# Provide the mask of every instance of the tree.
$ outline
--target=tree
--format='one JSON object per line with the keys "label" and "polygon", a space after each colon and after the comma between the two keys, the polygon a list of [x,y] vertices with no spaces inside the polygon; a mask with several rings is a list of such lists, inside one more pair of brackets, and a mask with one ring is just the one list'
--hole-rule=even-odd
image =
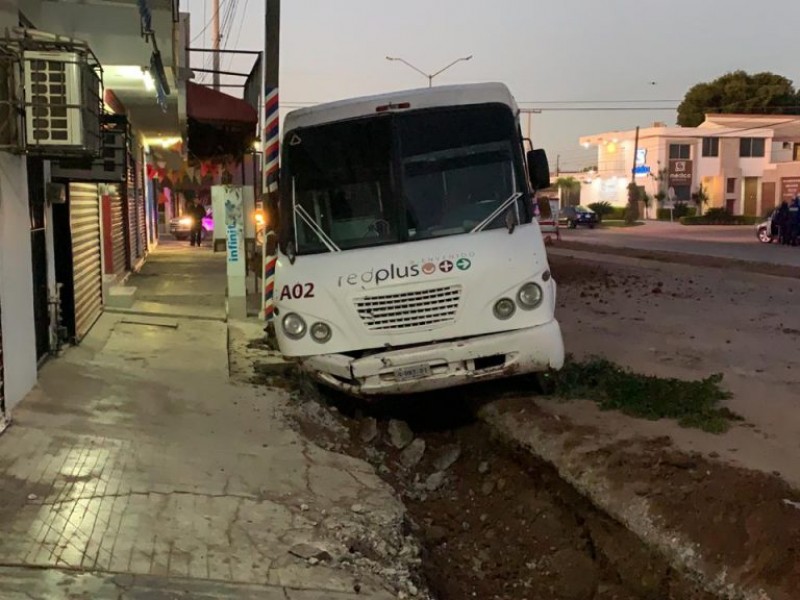
{"label": "tree", "polygon": [[694,127],[700,125],[708,113],[777,114],[800,114],[800,95],[790,80],[785,77],[769,72],[752,74],[739,70],[724,75],[710,82],[696,84],[689,89],[678,108],[678,124],[685,127]]}
{"label": "tree", "polygon": [[704,185],[700,184],[697,192],[692,195],[692,199],[695,201],[697,208],[697,214],[698,216],[703,214],[703,209],[704,205],[708,204],[710,198],[706,189]]}
{"label": "tree", "polygon": [[589,203],[588,208],[595,212],[598,216],[598,220],[602,223],[603,218],[608,215],[614,212],[613,207],[608,201],[598,201],[600,202]]}
{"label": "tree", "polygon": [[580,196],[581,182],[574,177],[570,176],[566,177],[560,177],[556,180],[555,184],[561,193],[562,205],[569,206],[578,204],[580,200]]}

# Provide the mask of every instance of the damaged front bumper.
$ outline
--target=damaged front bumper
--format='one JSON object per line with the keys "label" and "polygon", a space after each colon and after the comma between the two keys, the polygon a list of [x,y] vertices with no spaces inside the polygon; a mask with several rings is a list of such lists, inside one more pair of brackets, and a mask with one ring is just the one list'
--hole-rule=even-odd
{"label": "damaged front bumper", "polygon": [[350,394],[360,396],[401,394],[427,391],[516,375],[562,368],[564,360],[564,347],[559,324],[555,319],[546,324],[535,327],[471,338],[386,351],[355,359],[342,354],[321,355],[300,359],[300,365],[317,381]]}

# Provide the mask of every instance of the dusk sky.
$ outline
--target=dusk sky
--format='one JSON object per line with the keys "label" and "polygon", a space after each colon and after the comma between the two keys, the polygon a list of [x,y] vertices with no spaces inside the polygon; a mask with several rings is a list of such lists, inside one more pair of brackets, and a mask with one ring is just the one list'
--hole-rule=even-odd
{"label": "dusk sky", "polygon": [[[651,125],[655,120],[675,124],[675,110],[585,110],[590,107],[676,107],[689,86],[733,70],[772,71],[800,83],[797,46],[800,39],[800,3],[796,0],[673,0],[653,3],[646,0],[562,0],[556,3],[525,0],[400,0],[286,0],[282,3],[281,98],[286,107],[427,85],[427,80],[404,65],[384,59],[388,55],[402,57],[427,72],[434,72],[460,56],[475,55],[470,62],[460,63],[434,81],[434,85],[489,81],[505,82],[522,106],[544,110],[533,117],[532,130],[535,145],[546,149],[554,167],[559,154],[562,170],[592,165],[596,156],[577,145],[580,135]],[[232,14],[223,44],[229,48],[256,49],[263,48],[264,0],[222,0],[220,15]],[[211,17],[211,0],[182,0],[182,9],[192,12],[193,46],[210,46],[210,28],[200,33]],[[224,57],[222,69],[250,71],[250,58]],[[558,111],[556,107],[582,108],[577,111]],[[201,55],[195,55],[195,66],[200,66]],[[225,77],[224,82],[243,81]]]}

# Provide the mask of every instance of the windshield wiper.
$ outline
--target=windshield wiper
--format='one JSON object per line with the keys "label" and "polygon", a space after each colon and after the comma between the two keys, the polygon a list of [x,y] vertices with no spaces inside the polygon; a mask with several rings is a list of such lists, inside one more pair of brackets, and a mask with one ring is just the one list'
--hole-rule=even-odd
{"label": "windshield wiper", "polygon": [[[515,192],[487,217],[471,230],[470,233],[474,233],[482,231],[484,229],[511,205],[522,196],[522,192]],[[511,233],[513,229],[509,228]]]}
{"label": "windshield wiper", "polygon": [[[309,226],[319,239],[327,248],[331,252],[341,252],[341,250],[329,236],[324,231],[321,227],[308,213],[304,208],[296,202],[296,181],[292,177],[292,198],[293,212],[298,216]],[[297,240],[297,224],[295,218],[294,228],[295,240]]]}
{"label": "windshield wiper", "polygon": [[296,214],[309,226],[319,239],[327,248],[331,252],[341,252],[341,250],[329,236],[324,231],[319,225],[308,213],[301,205],[295,205],[294,209]]}

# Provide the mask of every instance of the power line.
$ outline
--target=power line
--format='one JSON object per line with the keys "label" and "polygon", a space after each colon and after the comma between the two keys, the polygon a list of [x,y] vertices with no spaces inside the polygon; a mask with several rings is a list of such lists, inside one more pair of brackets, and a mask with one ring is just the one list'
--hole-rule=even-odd
{"label": "power line", "polygon": [[[246,19],[249,0],[245,0],[244,5],[242,11],[242,17],[240,21],[239,26],[233,46],[235,48],[238,44],[242,31],[244,23]],[[234,59],[234,55],[231,55],[228,62],[226,68],[230,69]]]}
{"label": "power line", "polygon": [[553,112],[557,111],[561,112],[565,111],[582,112],[589,112],[608,111],[612,112],[617,111],[674,111],[678,108],[673,106],[665,107],[620,107],[616,106],[614,107],[548,107],[537,109],[543,112]]}
{"label": "power line", "polygon": [[642,99],[640,100],[558,100],[536,101],[517,101],[517,104],[590,104],[614,104],[637,103],[680,103],[682,100],[652,100]]}
{"label": "power line", "polygon": [[[221,0],[220,4],[217,10],[210,20],[207,21],[205,27],[199,32],[195,36],[190,42],[190,45],[194,43],[198,39],[202,36],[205,31],[207,31],[216,17],[223,4],[227,0]],[[205,0],[204,1],[204,20],[205,18],[206,10]]]}

